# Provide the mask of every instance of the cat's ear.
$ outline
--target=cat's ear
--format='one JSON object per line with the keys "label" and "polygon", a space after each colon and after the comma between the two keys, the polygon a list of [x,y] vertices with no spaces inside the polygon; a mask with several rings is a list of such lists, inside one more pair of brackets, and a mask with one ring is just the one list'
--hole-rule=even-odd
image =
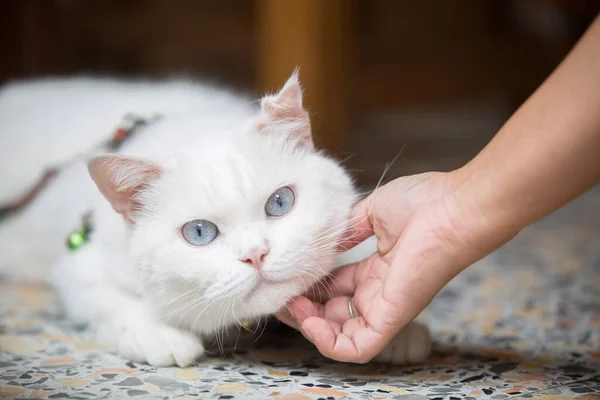
{"label": "cat's ear", "polygon": [[292,138],[298,141],[298,145],[310,149],[314,149],[311,131],[310,118],[308,113],[303,107],[303,101],[302,90],[298,76],[298,71],[296,70],[277,94],[263,97],[261,101],[261,106],[262,114],[257,126],[259,131],[283,131]]}
{"label": "cat's ear", "polygon": [[140,206],[138,193],[161,175],[161,169],[156,165],[146,161],[112,155],[104,155],[91,159],[88,164],[90,174],[100,191],[111,204],[115,211],[121,214],[128,220],[132,222],[135,211],[139,210]]}

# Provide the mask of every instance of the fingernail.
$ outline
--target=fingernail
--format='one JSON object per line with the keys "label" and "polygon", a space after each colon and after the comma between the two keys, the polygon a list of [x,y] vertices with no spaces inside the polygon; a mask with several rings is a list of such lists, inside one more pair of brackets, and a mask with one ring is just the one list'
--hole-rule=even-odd
{"label": "fingernail", "polygon": [[288,308],[288,311],[291,316],[294,320],[296,320],[296,316],[294,312],[293,312],[291,308]]}
{"label": "fingernail", "polygon": [[314,342],[314,338],[313,337],[310,333],[309,331],[303,329],[303,332],[305,336],[309,341]]}

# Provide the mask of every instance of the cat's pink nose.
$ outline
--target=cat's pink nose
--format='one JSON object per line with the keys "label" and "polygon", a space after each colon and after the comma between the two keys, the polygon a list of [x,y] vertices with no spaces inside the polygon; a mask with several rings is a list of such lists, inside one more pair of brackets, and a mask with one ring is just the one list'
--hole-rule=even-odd
{"label": "cat's pink nose", "polygon": [[262,265],[266,256],[267,256],[269,251],[265,246],[264,248],[255,248],[249,251],[245,256],[241,258],[241,262],[242,261],[251,265],[258,270],[262,269]]}

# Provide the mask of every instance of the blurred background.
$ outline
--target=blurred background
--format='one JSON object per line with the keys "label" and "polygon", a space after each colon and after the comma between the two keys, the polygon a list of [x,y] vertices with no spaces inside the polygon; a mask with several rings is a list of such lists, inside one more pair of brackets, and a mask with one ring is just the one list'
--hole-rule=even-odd
{"label": "blurred background", "polygon": [[444,1],[350,0],[87,0],[2,0],[0,7],[0,43],[3,54],[0,66],[0,84],[15,79],[57,75],[92,74],[126,77],[164,77],[183,74],[206,79],[255,96],[281,87],[295,66],[299,65],[318,145],[344,159],[360,183],[368,185],[376,182],[387,164],[404,148],[402,155],[392,168],[389,177],[433,170],[449,170],[460,166],[474,156],[490,139],[509,116],[559,63],[600,10],[599,0],[448,0]]}

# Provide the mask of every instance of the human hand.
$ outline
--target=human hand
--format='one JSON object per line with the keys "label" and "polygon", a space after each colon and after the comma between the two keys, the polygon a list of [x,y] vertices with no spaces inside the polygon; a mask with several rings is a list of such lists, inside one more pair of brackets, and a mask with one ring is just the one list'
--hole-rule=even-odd
{"label": "human hand", "polygon": [[[484,149],[464,167],[450,173],[431,173],[395,179],[355,206],[352,221],[356,222],[342,245],[347,247],[373,234],[379,238],[378,252],[361,262],[341,268],[328,280],[333,293],[317,292],[312,301],[306,297],[294,298],[278,316],[281,320],[298,329],[327,357],[346,362],[367,362],[380,352],[397,332],[420,312],[447,282],[465,268],[515,236],[518,231],[561,207],[598,183],[600,179],[598,156],[600,149],[600,75],[596,72],[600,59],[600,17],[597,17],[575,47],[558,67],[506,123]],[[359,315],[350,319],[349,296],[353,296],[353,304]]]}
{"label": "human hand", "polygon": [[[321,285],[314,287],[313,293],[293,299],[277,316],[280,320],[297,329],[318,348],[324,356],[340,361],[364,363],[375,357],[405,325],[411,321],[455,275],[511,238],[516,232],[501,234],[485,231],[485,224],[477,220],[477,211],[455,195],[459,180],[456,173],[427,173],[397,179],[380,188],[354,207],[352,219],[353,223],[340,247],[346,250],[373,235],[378,237],[378,251],[363,261],[340,268]],[[350,296],[358,316],[351,317],[348,304]]]}

